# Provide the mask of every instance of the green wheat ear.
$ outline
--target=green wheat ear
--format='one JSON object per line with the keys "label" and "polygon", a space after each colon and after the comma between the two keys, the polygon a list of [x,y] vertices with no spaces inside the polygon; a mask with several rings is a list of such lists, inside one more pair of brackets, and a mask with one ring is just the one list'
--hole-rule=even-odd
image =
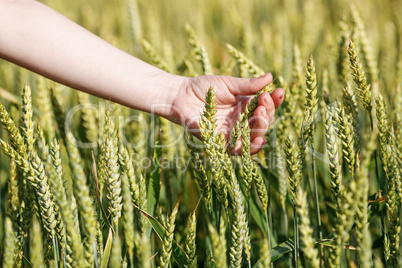
{"label": "green wheat ear", "polygon": [[355,148],[355,143],[352,118],[346,114],[345,109],[341,106],[338,114],[339,130],[338,136],[342,142],[342,146],[343,156],[348,165],[351,175],[354,176],[355,172],[356,153]]}
{"label": "green wheat ear", "polygon": [[[117,229],[119,219],[121,215],[122,206],[121,185],[120,174],[119,169],[118,154],[116,144],[117,140],[113,123],[110,121],[111,133],[108,135],[106,135],[106,150],[105,154],[106,166],[106,173],[107,193],[106,195],[109,201],[109,210],[111,214],[114,225]],[[107,122],[109,117],[107,115]]]}
{"label": "green wheat ear", "polygon": [[133,259],[134,249],[134,228],[135,224],[134,219],[134,208],[132,204],[133,200],[132,198],[132,194],[130,190],[130,182],[128,178],[127,173],[122,173],[121,176],[122,187],[123,205],[123,216],[124,220],[123,225],[125,236],[125,243],[127,247],[127,251],[130,258]]}
{"label": "green wheat ear", "polygon": [[199,40],[196,35],[195,30],[188,24],[186,24],[185,27],[186,32],[188,37],[188,41],[192,48],[192,52],[195,56],[195,57],[201,64],[204,76],[205,75],[212,75],[213,73],[211,64],[206,50],[204,46]]}
{"label": "green wheat ear", "polygon": [[356,218],[355,222],[356,226],[355,228],[357,243],[357,250],[359,258],[359,262],[366,267],[370,266],[371,262],[370,235],[367,224],[368,222],[368,215],[367,200],[369,188],[369,171],[368,167],[370,162],[371,156],[377,145],[375,139],[376,135],[375,131],[369,138],[368,142],[364,143],[367,145],[362,149],[361,156],[361,160],[359,164],[360,167],[356,174],[355,178],[356,184],[356,191],[354,194],[356,201]]}
{"label": "green wheat ear", "polygon": [[5,220],[5,224],[4,228],[5,232],[4,242],[3,240],[4,249],[2,257],[3,259],[3,267],[7,268],[11,268],[14,267],[15,262],[14,261],[15,238],[14,233],[12,220],[8,217],[6,217]]}
{"label": "green wheat ear", "polygon": [[0,121],[4,126],[9,136],[12,145],[19,155],[26,157],[27,155],[27,147],[25,143],[24,144],[24,139],[14,122],[7,111],[1,101],[0,103]]}
{"label": "green wheat ear", "polygon": [[306,126],[304,134],[308,137],[307,138],[313,141],[313,137],[315,129],[315,120],[317,116],[318,107],[317,88],[317,82],[316,73],[315,69],[313,56],[311,55],[308,61],[306,71],[306,101],[304,114],[306,122]]}
{"label": "green wheat ear", "polygon": [[357,55],[356,46],[354,42],[350,41],[348,50],[349,58],[351,66],[353,79],[357,86],[356,90],[364,108],[370,113],[372,109],[371,90],[366,78],[365,73]]}
{"label": "green wheat ear", "polygon": [[194,144],[194,140],[192,136],[188,133],[187,140],[187,146],[189,149],[192,164],[193,172],[197,186],[205,201],[207,209],[210,210],[212,209],[211,188],[210,184],[210,180],[208,176],[204,167],[203,159],[201,153],[196,150],[192,145]]}
{"label": "green wheat ear", "polygon": [[34,127],[32,106],[31,87],[26,84],[23,89],[22,94],[22,123],[23,121],[22,133],[24,137],[25,142],[27,145],[27,151],[32,155],[34,152],[34,145],[35,141],[34,136]]}
{"label": "green wheat ear", "polygon": [[289,174],[289,178],[288,176],[290,190],[294,200],[294,197],[295,199],[297,193],[297,189],[299,186],[302,179],[302,165],[301,152],[300,148],[293,139],[289,136],[285,141],[286,168]]}
{"label": "green wheat ear", "polygon": [[73,183],[74,195],[79,205],[79,209],[78,211],[81,216],[83,220],[83,224],[87,235],[87,238],[84,244],[84,255],[87,266],[93,266],[94,260],[94,244],[96,247],[96,223],[95,210],[93,206],[93,201],[91,196],[89,187],[87,185],[87,180],[86,175],[82,166],[82,162],[80,154],[77,147],[75,143],[75,139],[71,131],[66,133],[67,146],[67,150],[69,157],[70,163],[70,167],[74,175]]}
{"label": "green wheat ear", "polygon": [[197,235],[196,229],[197,221],[195,211],[190,214],[190,215],[188,219],[187,232],[187,234],[185,244],[185,251],[188,256],[188,262],[187,264],[189,268],[193,268],[197,267],[196,245],[196,233]]}
{"label": "green wheat ear", "polygon": [[329,160],[329,164],[331,180],[331,188],[333,195],[334,204],[338,208],[339,204],[339,200],[341,192],[342,178],[342,168],[339,160],[338,139],[335,127],[335,120],[333,112],[330,111],[331,107],[327,107],[326,114],[325,127],[326,133],[325,131],[326,137],[326,146]]}
{"label": "green wheat ear", "polygon": [[167,221],[166,224],[165,229],[166,227],[166,232],[163,241],[162,250],[160,256],[160,261],[159,267],[163,268],[167,268],[169,265],[170,260],[172,252],[172,246],[175,227],[175,222],[178,211],[178,206],[179,204],[177,203]]}
{"label": "green wheat ear", "polygon": [[248,227],[243,201],[242,193],[237,179],[232,176],[230,178],[230,194],[232,202],[233,216],[231,226],[231,245],[229,249],[229,267],[240,267],[242,262],[242,253],[244,249],[246,236],[248,235]]}
{"label": "green wheat ear", "polygon": [[224,175],[226,171],[224,167],[225,155],[226,147],[225,149],[224,136],[222,135],[216,134],[216,103],[215,101],[216,97],[213,89],[211,87],[207,93],[205,100],[206,102],[205,106],[205,110],[201,117],[200,124],[200,129],[201,137],[205,146],[205,151],[208,157],[209,163],[211,167],[212,181],[215,187],[219,202],[221,202],[226,207],[228,206],[227,193],[226,179]]}
{"label": "green wheat ear", "polygon": [[66,259],[67,263],[73,267],[78,264],[84,261],[82,253],[82,245],[81,238],[79,232],[75,227],[74,218],[67,197],[65,181],[63,177],[62,164],[60,154],[60,147],[56,139],[50,144],[50,151],[51,161],[56,172],[56,177],[50,177],[50,183],[56,202],[60,209],[60,213],[65,224],[66,238]]}
{"label": "green wheat ear", "polygon": [[155,49],[147,40],[144,39],[143,38],[141,43],[144,50],[150,59],[152,64],[153,65],[167,72],[172,73],[171,69],[168,65],[167,62],[162,59],[160,55],[159,56]]}

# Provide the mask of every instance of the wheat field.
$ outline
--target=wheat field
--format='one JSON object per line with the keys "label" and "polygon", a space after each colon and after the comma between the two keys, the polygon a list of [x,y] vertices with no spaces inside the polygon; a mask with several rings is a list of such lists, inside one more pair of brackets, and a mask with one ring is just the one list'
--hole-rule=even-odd
{"label": "wheat field", "polygon": [[[279,87],[286,89],[285,103],[276,111],[276,119],[266,134],[267,143],[258,154],[250,155],[250,117],[257,105],[256,99],[251,100],[237,121],[229,141],[216,131],[215,88],[209,88],[200,122],[201,140],[194,138],[185,129],[162,118],[127,108],[63,86],[5,61],[0,59],[0,251],[0,267],[340,267],[400,267],[402,262],[400,245],[402,188],[401,183],[402,161],[402,30],[402,1],[392,0],[349,1],[343,0],[274,1],[252,0],[170,0],[54,1],[43,2],[117,47],[165,71],[185,76],[197,76],[207,74],[256,77],[271,71],[275,84],[266,86],[258,94]],[[234,156],[229,153],[236,142],[242,142],[242,155]]]}

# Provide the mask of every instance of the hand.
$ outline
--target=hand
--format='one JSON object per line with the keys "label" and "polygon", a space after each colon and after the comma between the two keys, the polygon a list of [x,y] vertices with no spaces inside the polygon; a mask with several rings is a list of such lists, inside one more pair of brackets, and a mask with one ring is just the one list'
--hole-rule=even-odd
{"label": "hand", "polygon": [[[200,138],[199,125],[200,116],[204,110],[205,101],[204,101],[207,91],[211,87],[215,90],[217,106],[217,132],[225,134],[227,140],[241,112],[243,112],[252,95],[254,95],[266,85],[272,82],[272,74],[267,74],[260,77],[251,79],[245,78],[236,78],[228,76],[203,76],[187,79],[183,84],[173,101],[171,114],[168,118],[172,121],[186,126],[193,135]],[[285,93],[283,89],[276,89],[272,94],[266,93],[261,94],[258,99],[259,105],[250,119],[251,154],[257,153],[266,142],[264,136],[268,128],[274,122],[275,109],[279,107],[283,101]],[[238,154],[241,152],[241,148],[238,144],[231,153]]]}

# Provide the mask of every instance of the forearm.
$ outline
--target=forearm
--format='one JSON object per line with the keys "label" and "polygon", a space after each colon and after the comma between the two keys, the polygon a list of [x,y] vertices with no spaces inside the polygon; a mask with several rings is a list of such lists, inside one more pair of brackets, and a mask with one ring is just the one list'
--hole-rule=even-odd
{"label": "forearm", "polygon": [[[26,0],[12,1],[0,0],[0,57],[6,59],[58,82],[79,90],[143,111],[151,112],[154,104],[170,104],[176,95],[179,88],[186,78],[169,74],[150,65],[118,49],[46,6],[36,1]],[[169,109],[158,108],[152,112],[164,116],[169,116]]]}

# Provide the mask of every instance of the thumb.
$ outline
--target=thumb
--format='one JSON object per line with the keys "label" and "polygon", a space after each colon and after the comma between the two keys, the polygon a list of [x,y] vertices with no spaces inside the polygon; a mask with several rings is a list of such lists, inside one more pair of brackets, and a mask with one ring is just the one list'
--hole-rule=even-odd
{"label": "thumb", "polygon": [[253,95],[263,88],[268,84],[272,83],[272,74],[268,73],[264,75],[256,78],[232,78],[233,80],[232,81],[230,90],[233,95]]}

